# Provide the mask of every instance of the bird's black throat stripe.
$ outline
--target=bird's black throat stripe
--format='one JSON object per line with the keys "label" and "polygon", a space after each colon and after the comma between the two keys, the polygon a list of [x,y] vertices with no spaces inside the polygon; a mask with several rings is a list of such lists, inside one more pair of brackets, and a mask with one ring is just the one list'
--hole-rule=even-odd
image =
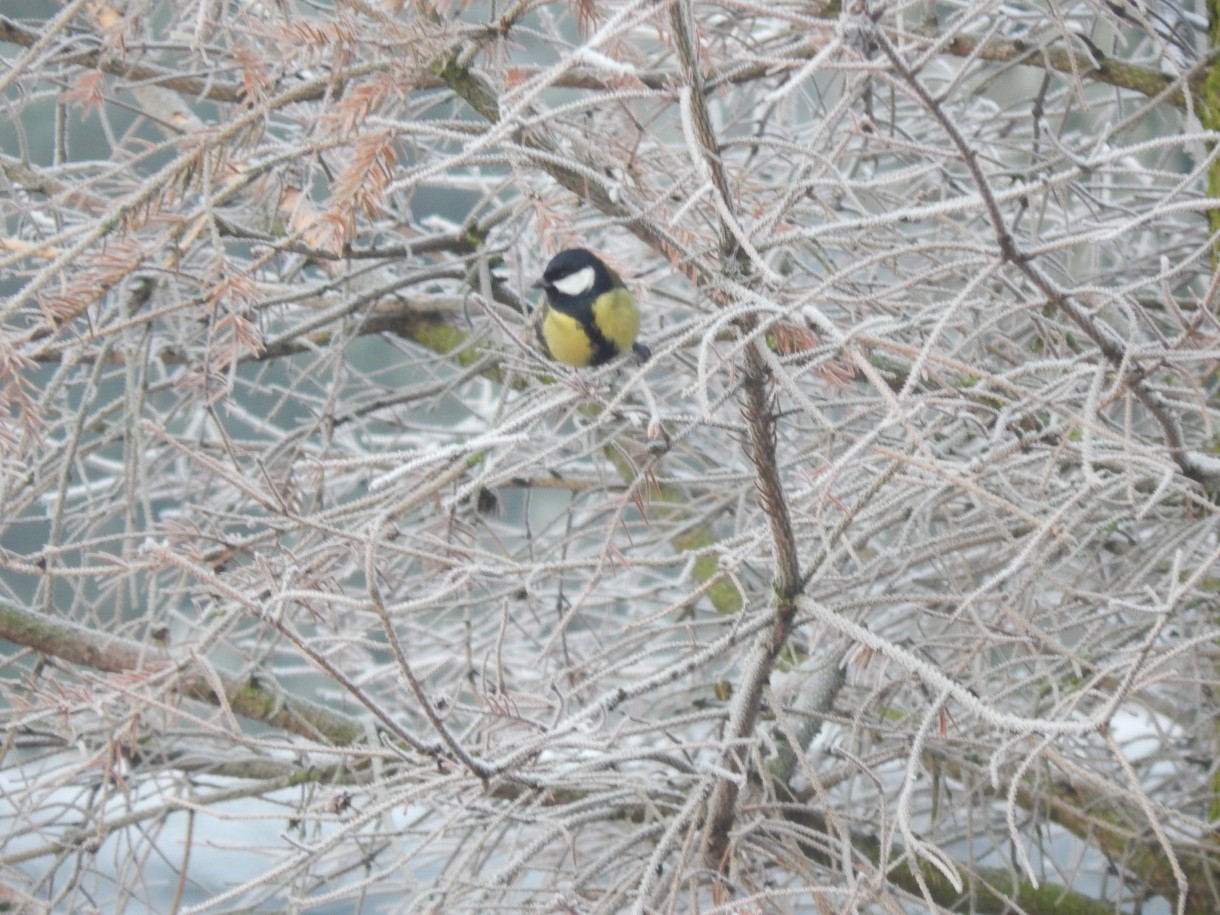
{"label": "bird's black throat stripe", "polygon": [[566,297],[564,301],[551,306],[577,320],[589,338],[592,348],[592,354],[589,362],[589,366],[598,366],[607,363],[619,354],[618,349],[604,335],[596,323],[591,303],[576,304]]}

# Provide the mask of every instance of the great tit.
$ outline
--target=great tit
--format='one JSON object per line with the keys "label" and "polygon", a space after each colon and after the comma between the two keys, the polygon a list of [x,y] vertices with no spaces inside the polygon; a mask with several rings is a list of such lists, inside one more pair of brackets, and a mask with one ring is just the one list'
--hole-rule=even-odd
{"label": "great tit", "polygon": [[636,341],[640,323],[640,313],[633,297],[620,278],[592,253],[582,247],[561,251],[550,260],[540,280],[532,285],[545,291],[547,302],[542,321],[542,335],[550,355],[558,361],[576,367],[599,366],[632,349],[642,361],[650,356],[648,348]]}

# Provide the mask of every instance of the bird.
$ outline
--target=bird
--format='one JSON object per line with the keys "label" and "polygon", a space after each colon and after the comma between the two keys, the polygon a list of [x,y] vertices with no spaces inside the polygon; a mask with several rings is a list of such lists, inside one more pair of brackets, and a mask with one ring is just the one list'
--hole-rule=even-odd
{"label": "bird", "polygon": [[631,350],[644,362],[651,354],[647,347],[636,341],[640,324],[640,312],[634,298],[619,276],[591,251],[583,248],[571,248],[558,253],[548,263],[541,278],[532,287],[545,291],[546,305],[542,319],[542,336],[549,355],[559,362],[579,368],[602,365]]}

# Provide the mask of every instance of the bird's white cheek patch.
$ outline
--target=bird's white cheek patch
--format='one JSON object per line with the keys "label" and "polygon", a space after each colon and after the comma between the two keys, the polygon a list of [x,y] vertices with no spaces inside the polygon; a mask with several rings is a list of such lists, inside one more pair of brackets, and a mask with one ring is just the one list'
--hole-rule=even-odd
{"label": "bird's white cheek patch", "polygon": [[592,267],[587,266],[572,274],[557,280],[552,284],[557,291],[566,296],[576,296],[587,292],[592,286],[594,282],[594,271]]}

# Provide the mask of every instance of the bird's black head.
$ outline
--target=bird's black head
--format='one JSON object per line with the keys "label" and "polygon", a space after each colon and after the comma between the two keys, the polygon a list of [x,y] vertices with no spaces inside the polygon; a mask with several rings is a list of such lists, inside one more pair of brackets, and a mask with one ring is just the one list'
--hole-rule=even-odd
{"label": "bird's black head", "polygon": [[556,305],[597,296],[615,286],[614,278],[604,263],[587,249],[575,248],[562,251],[553,257],[546,267],[541,280],[534,284],[535,288],[544,288],[551,302]]}

